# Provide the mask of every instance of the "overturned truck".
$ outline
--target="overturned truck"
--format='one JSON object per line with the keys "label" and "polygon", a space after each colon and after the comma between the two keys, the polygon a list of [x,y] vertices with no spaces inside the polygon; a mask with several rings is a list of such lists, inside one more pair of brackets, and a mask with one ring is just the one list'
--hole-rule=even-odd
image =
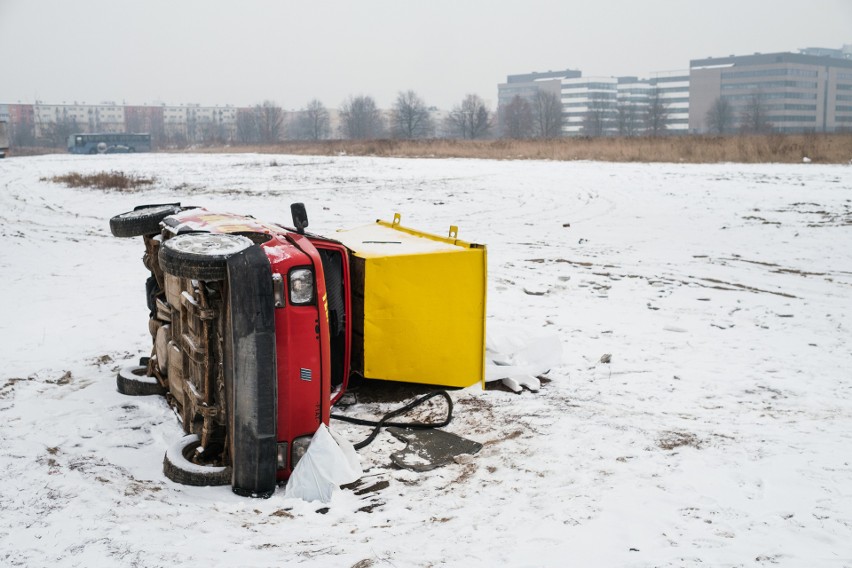
{"label": "overturned truck", "polygon": [[398,213],[392,222],[383,221],[324,237],[306,232],[307,216],[303,204],[292,205],[293,228],[248,217],[175,204],[144,205],[110,219],[111,232],[118,237],[143,237],[145,251],[142,259],[150,274],[145,285],[152,346],[150,356],[118,372],[117,389],[127,395],[163,395],[177,413],[186,435],[165,453],[164,474],[175,482],[196,485],[231,485],[236,494],[267,497],[287,478],[306,451],[319,425],[329,423],[330,409],[345,392],[350,376],[458,387],[484,381],[486,247],[459,240],[454,225],[446,238],[402,227]]}

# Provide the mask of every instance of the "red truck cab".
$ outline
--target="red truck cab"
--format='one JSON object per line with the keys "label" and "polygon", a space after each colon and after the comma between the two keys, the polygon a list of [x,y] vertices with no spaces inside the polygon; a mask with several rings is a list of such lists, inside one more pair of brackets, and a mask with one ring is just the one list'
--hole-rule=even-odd
{"label": "red truck cab", "polygon": [[[196,466],[209,466],[222,481],[230,472],[233,489],[240,494],[265,495],[274,491],[275,482],[286,481],[320,424],[329,424],[330,408],[345,390],[349,374],[351,336],[349,259],[346,247],[335,241],[241,215],[213,213],[204,209],[149,205],[113,218],[110,225],[117,236],[143,235],[146,245],[145,263],[152,272],[148,288],[154,346],[144,374],[153,376],[172,405],[179,411],[186,434],[198,436],[197,444],[188,445],[178,453]],[[187,482],[187,474],[178,463],[166,463],[166,474],[177,469],[180,482]],[[119,390],[129,382],[119,377]],[[201,476],[200,485],[210,480]]]}

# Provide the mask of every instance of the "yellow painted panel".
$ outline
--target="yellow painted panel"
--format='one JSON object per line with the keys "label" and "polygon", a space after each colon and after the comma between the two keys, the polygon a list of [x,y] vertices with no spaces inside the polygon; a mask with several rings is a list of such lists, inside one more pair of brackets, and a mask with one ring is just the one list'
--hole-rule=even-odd
{"label": "yellow painted panel", "polygon": [[484,384],[485,321],[486,305],[486,250],[484,246],[402,228],[397,223],[380,222],[376,225],[342,233],[341,239],[364,264],[363,374],[369,378],[458,387],[466,387],[478,382]]}

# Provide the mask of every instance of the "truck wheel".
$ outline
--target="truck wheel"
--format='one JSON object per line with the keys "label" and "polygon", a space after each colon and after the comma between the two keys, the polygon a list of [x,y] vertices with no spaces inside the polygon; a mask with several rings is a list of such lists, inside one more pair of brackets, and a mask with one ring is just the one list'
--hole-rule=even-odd
{"label": "truck wheel", "polygon": [[220,466],[200,465],[193,462],[187,457],[195,453],[200,444],[199,435],[191,434],[184,437],[176,443],[169,447],[164,457],[163,472],[166,477],[176,483],[197,486],[208,486],[229,485],[231,481],[231,468],[226,466]]}
{"label": "truck wheel", "polygon": [[232,234],[206,233],[188,233],[165,240],[159,251],[159,263],[164,272],[181,277],[208,281],[226,279],[226,262],[228,258],[255,245],[249,238]]}
{"label": "truck wheel", "polygon": [[123,368],[118,372],[116,382],[118,392],[125,395],[132,396],[164,395],[166,391],[159,383],[156,377],[152,377],[146,376],[147,367],[140,365],[131,365]]}
{"label": "truck wheel", "polygon": [[223,366],[226,391],[229,441],[233,476],[232,491],[238,495],[265,498],[271,496],[276,489],[277,455],[276,431],[278,406],[276,361],[275,314],[271,266],[262,247],[250,247],[227,259],[227,273],[225,327]]}
{"label": "truck wheel", "polygon": [[158,233],[160,229],[160,222],[166,217],[181,211],[180,204],[162,204],[158,205],[145,205],[138,207],[131,211],[114,216],[110,220],[110,228],[113,235],[117,237],[134,237]]}

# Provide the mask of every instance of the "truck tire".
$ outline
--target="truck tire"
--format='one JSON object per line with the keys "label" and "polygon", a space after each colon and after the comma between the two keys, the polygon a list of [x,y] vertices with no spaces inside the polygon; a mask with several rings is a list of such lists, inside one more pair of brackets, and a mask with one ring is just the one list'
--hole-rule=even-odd
{"label": "truck tire", "polygon": [[273,494],[277,485],[277,386],[274,300],[270,263],[261,247],[250,247],[227,259],[227,285],[224,368],[229,424],[230,451],[233,474],[232,489],[237,495],[266,498]]}
{"label": "truck tire", "polygon": [[166,217],[181,211],[180,204],[160,204],[158,205],[144,205],[136,208],[132,211],[126,212],[115,216],[110,219],[110,228],[113,235],[117,237],[134,237],[160,233],[160,222]]}
{"label": "truck tire", "polygon": [[125,395],[132,396],[164,395],[166,391],[160,384],[156,377],[152,377],[146,376],[147,368],[141,365],[130,365],[119,370],[116,380],[116,384],[118,392]]}
{"label": "truck tire", "polygon": [[195,486],[212,486],[227,485],[231,483],[231,468],[226,466],[219,466],[199,465],[189,460],[187,456],[196,451],[200,444],[199,435],[191,434],[184,437],[168,448],[164,457],[163,472],[166,477],[176,483]]}
{"label": "truck tire", "polygon": [[228,258],[253,246],[253,242],[246,237],[231,234],[211,233],[188,233],[165,240],[159,251],[159,263],[164,272],[180,277],[209,281],[226,279],[226,263]]}

